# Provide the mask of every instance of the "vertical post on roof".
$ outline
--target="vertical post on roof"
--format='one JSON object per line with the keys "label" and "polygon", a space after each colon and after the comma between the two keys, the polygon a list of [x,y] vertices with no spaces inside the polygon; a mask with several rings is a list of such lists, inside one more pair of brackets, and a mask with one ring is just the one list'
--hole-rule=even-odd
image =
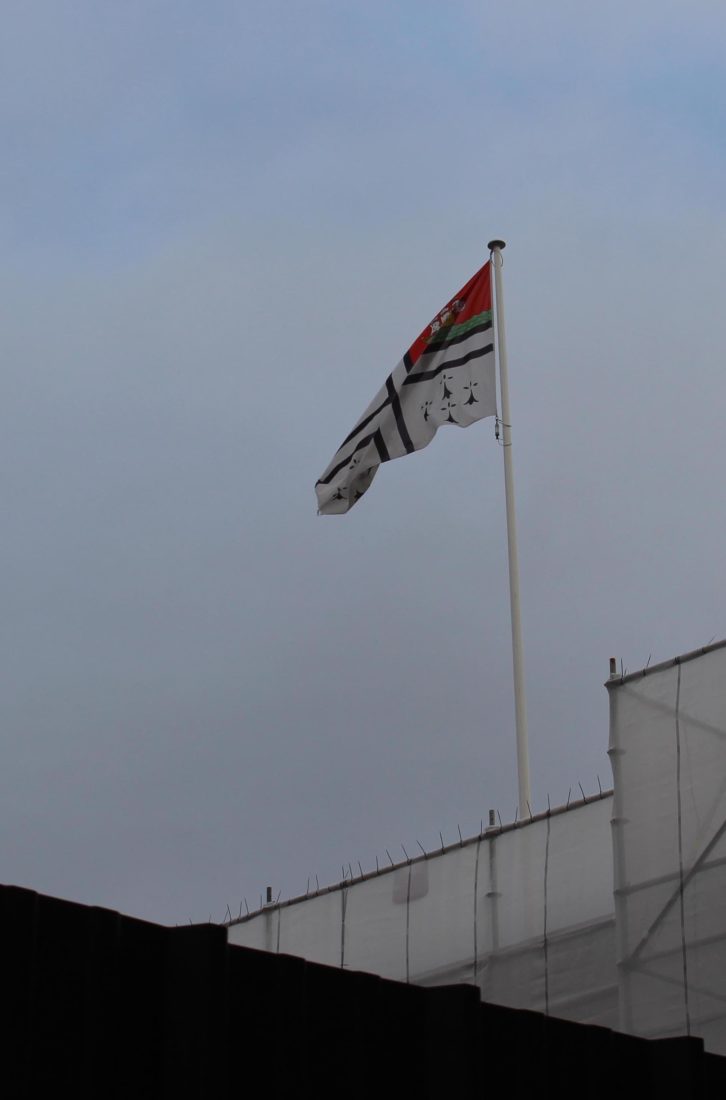
{"label": "vertical post on roof", "polygon": [[524,668],[517,541],[512,452],[512,433],[506,343],[504,321],[502,277],[501,271],[503,263],[501,252],[506,243],[501,240],[493,240],[488,243],[494,275],[496,332],[500,382],[507,530],[513,666],[518,776],[519,806],[520,819],[531,812],[527,718],[524,679]]}

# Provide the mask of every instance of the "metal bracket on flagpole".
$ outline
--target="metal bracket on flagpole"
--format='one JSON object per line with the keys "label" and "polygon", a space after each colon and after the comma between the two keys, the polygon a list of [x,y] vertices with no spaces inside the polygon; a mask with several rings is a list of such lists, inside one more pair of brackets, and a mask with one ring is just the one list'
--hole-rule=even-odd
{"label": "metal bracket on flagpole", "polygon": [[503,264],[502,249],[506,246],[504,241],[495,239],[488,243],[494,275],[496,330],[500,381],[502,417],[500,422],[502,431],[501,445],[504,457],[505,490],[507,525],[513,666],[519,797],[519,813],[522,817],[531,804],[527,719],[524,680],[524,668],[516,523],[512,453],[508,371],[505,335],[501,270]]}
{"label": "metal bracket on flagpole", "polygon": [[501,438],[501,431],[504,427],[511,428],[510,424],[505,424],[498,415],[495,419],[495,439],[500,447],[511,446],[511,443],[505,443]]}

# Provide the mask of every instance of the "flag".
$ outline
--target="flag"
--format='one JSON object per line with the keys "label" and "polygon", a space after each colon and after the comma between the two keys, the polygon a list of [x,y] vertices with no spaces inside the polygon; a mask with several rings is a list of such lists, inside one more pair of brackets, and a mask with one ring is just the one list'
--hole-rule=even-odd
{"label": "flag", "polygon": [[416,339],[338,450],[316,485],[319,515],[346,513],[368,489],[380,464],[423,448],[430,442],[441,424],[450,424],[465,427],[477,420],[496,414],[496,388],[492,329],[491,262],[487,262],[444,307]]}

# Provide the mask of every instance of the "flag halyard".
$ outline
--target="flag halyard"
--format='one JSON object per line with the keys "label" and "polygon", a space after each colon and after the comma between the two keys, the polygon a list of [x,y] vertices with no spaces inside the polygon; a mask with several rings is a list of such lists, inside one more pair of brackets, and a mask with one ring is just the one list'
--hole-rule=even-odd
{"label": "flag halyard", "polygon": [[488,261],[443,308],[412,344],[340,447],[316,485],[319,514],[339,514],[347,512],[368,489],[379,466],[385,462],[423,448],[430,442],[441,423],[463,427],[497,412],[492,322],[491,265]]}

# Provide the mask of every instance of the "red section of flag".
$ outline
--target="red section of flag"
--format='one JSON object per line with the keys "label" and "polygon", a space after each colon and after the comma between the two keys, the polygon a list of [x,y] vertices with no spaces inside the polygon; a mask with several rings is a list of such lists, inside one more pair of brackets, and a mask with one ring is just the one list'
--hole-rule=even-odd
{"label": "red section of flag", "polygon": [[419,359],[432,335],[442,327],[448,324],[459,324],[482,312],[490,311],[492,307],[491,290],[491,264],[489,260],[452,298],[443,308],[412,344],[407,353],[412,365]]}

